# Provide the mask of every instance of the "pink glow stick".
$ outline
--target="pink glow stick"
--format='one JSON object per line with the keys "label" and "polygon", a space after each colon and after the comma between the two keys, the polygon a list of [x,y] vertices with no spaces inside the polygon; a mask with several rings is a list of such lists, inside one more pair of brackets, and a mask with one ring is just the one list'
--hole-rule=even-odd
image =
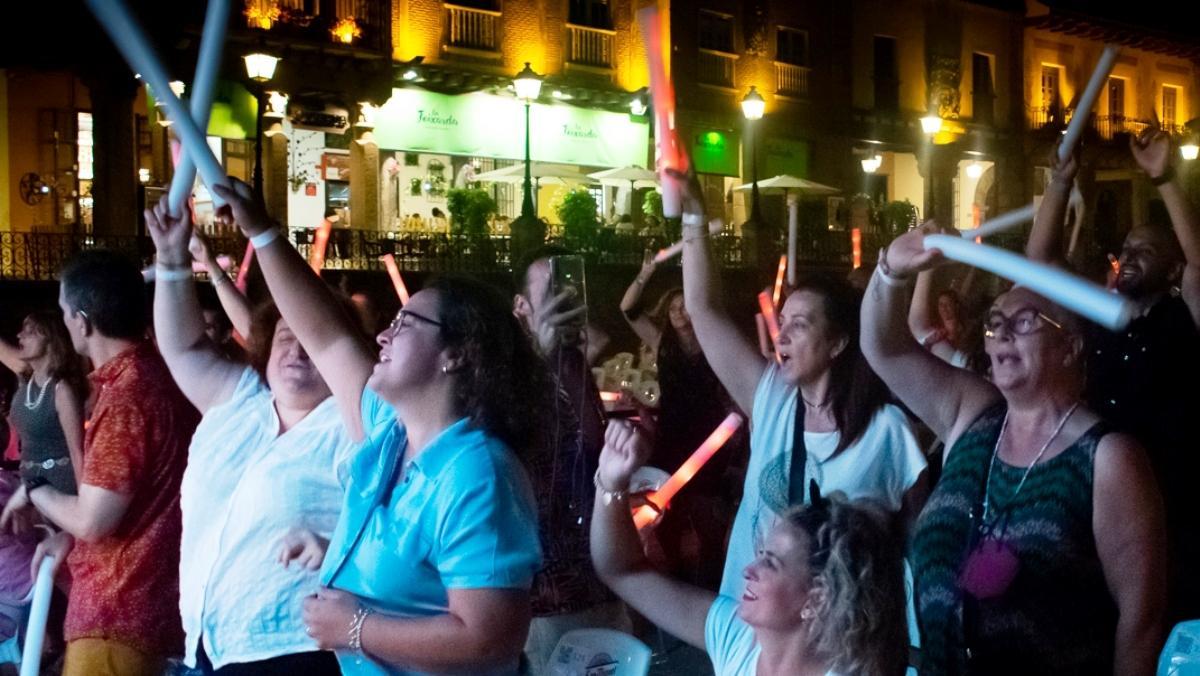
{"label": "pink glow stick", "polygon": [[252,243],[248,240],[246,250],[240,265],[235,285],[238,290],[245,294],[247,282],[247,277],[254,255],[254,249]]}
{"label": "pink glow stick", "polygon": [[310,250],[309,259],[310,266],[319,276],[324,264],[328,242],[332,227],[332,223],[329,219],[324,219],[316,231],[315,240]]}
{"label": "pink glow stick", "polygon": [[687,155],[681,150],[675,126],[675,95],[668,73],[663,47],[663,19],[656,7],[646,7],[638,12],[639,23],[645,39],[650,75],[650,87],[654,110],[655,134],[658,158],[658,169],[662,186],[663,216],[671,218],[680,216],[682,207],[680,189],[676,182],[666,172],[667,168],[686,173],[688,168]]}
{"label": "pink glow stick", "polygon": [[759,293],[758,300],[760,311],[764,319],[772,347],[775,349],[775,355],[777,363],[782,363],[777,348],[777,342],[780,330],[777,318],[775,312],[775,308],[771,301],[771,297],[765,291]]}
{"label": "pink glow stick", "polygon": [[[662,509],[669,505],[670,501],[695,475],[704,465],[731,437],[739,429],[744,420],[738,413],[730,413],[710,435],[658,490],[646,497],[650,502]],[[654,521],[660,511],[648,505],[643,505],[634,514],[635,525],[639,530]]]}
{"label": "pink glow stick", "polygon": [[772,296],[773,306],[778,308],[780,300],[785,274],[788,268],[788,256],[784,253],[780,258]]}
{"label": "pink glow stick", "polygon": [[384,263],[393,284],[402,306],[407,305],[409,298],[409,294],[394,258],[393,254],[389,253],[379,257]]}

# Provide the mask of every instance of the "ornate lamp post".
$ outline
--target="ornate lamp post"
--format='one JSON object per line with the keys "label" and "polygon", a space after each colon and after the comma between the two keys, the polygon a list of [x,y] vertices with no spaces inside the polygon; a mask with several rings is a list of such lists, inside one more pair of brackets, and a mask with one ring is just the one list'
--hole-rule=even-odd
{"label": "ornate lamp post", "polygon": [[[748,133],[756,131],[757,121],[761,119],[764,113],[765,101],[757,91],[755,86],[751,86],[750,90],[742,100],[741,105],[744,116],[748,123]],[[751,199],[751,211],[749,220],[757,224],[761,224],[761,217],[758,182],[757,163],[757,148],[759,141],[755,133],[752,143],[748,144],[751,148],[751,178],[752,182]]]}
{"label": "ornate lamp post", "polygon": [[523,185],[524,195],[520,216],[521,220],[530,219],[536,219],[536,212],[533,196],[533,188],[531,176],[530,125],[530,111],[532,102],[538,98],[542,84],[542,78],[531,69],[530,62],[526,62],[524,69],[514,78],[514,86],[517,96],[525,105],[525,131],[524,176]]}
{"label": "ornate lamp post", "polygon": [[259,52],[248,54],[244,57],[247,75],[254,84],[253,88],[256,102],[255,161],[252,180],[253,187],[257,196],[261,199],[263,194],[262,148],[263,142],[263,122],[266,103],[266,94],[265,85],[273,78],[279,58],[266,53]]}

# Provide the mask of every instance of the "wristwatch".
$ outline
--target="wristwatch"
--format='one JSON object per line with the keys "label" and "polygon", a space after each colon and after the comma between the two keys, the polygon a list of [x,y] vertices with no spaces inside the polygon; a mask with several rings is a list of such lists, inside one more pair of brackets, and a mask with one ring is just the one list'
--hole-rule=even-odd
{"label": "wristwatch", "polygon": [[26,490],[26,494],[29,495],[36,489],[50,484],[50,481],[44,476],[37,475],[37,476],[26,477],[22,480]]}

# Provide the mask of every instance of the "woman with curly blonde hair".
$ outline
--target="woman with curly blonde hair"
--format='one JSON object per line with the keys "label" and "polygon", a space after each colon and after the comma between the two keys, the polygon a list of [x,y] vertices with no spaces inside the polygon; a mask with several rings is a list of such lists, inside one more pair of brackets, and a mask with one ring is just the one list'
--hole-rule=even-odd
{"label": "woman with curly blonde hair", "polygon": [[710,654],[717,676],[884,676],[904,673],[907,659],[907,636],[901,551],[887,514],[866,500],[848,500],[839,491],[824,499],[814,489],[811,503],[788,510],[773,527],[753,562],[744,569],[745,587],[740,599],[716,595],[654,571],[644,555],[629,512],[628,480],[649,454],[649,444],[640,430],[626,422],[614,421],[608,428],[596,478],[597,492],[591,535],[592,558],[598,574],[619,596],[658,626]]}

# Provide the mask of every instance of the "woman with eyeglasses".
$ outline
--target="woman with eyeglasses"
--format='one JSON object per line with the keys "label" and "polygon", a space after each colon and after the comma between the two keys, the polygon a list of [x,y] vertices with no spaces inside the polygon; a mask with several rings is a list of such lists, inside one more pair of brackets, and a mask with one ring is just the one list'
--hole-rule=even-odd
{"label": "woman with eyeglasses", "polygon": [[627,489],[631,475],[647,460],[651,446],[641,431],[624,420],[610,423],[599,462],[591,537],[592,558],[598,574],[618,595],[659,627],[708,653],[719,676],[892,676],[903,673],[907,662],[904,588],[900,540],[886,511],[869,500],[848,500],[840,491],[825,499],[815,490],[806,504],[786,510],[770,530],[754,559],[743,569],[744,589],[735,597],[717,594],[678,580],[654,569],[645,557],[633,522]]}
{"label": "woman with eyeglasses", "polygon": [[336,650],[344,674],[405,674],[428,673],[515,674],[531,617],[529,590],[540,559],[534,499],[519,456],[540,449],[541,411],[549,410],[550,379],[504,299],[480,281],[452,278],[436,280],[412,296],[391,325],[378,335],[379,359],[356,336],[352,318],[337,305],[331,293],[293,248],[282,242],[277,229],[245,184],[230,178],[232,189],[216,186],[217,195],[228,203],[219,216],[234,220],[252,241],[267,284],[282,314],[330,387],[350,436],[360,445],[346,468],[348,485],[341,515],[326,552],[319,542],[306,549],[323,563],[320,578],[325,587],[303,602],[303,616],[308,632],[322,648]]}
{"label": "woman with eyeglasses", "polygon": [[1152,674],[1163,635],[1165,541],[1161,499],[1143,450],[1128,436],[1112,433],[1108,425],[1081,403],[1083,353],[1078,320],[1053,303],[1019,286],[998,297],[985,316],[985,348],[992,364],[992,382],[949,365],[921,348],[906,327],[907,294],[914,275],[941,262],[940,252],[924,249],[923,236],[936,230],[932,223],[899,237],[883,250],[863,308],[863,352],[888,385],[942,440],[948,449],[942,475],[917,523],[914,552],[922,674]]}

